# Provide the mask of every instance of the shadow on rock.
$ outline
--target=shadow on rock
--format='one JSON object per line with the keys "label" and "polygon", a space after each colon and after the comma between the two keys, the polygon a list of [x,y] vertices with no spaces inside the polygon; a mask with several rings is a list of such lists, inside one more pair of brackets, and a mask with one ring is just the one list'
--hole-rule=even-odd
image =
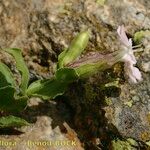
{"label": "shadow on rock", "polygon": [[105,116],[105,111],[103,108],[108,105],[105,101],[106,96],[109,97],[115,97],[119,96],[120,92],[120,88],[113,86],[108,87],[104,88],[104,80],[95,82],[95,77],[93,78],[87,79],[80,81],[71,84],[66,93],[62,96],[57,97],[55,101],[47,101],[39,103],[39,105],[28,107],[26,111],[22,114],[26,120],[33,123],[36,122],[37,116],[49,116],[52,120],[52,128],[59,126],[62,132],[67,132],[63,124],[66,122],[77,134],[79,138],[85,145],[85,149],[90,149],[94,147],[98,149],[98,147],[105,148],[109,147],[111,140],[117,137],[121,137],[118,131],[115,126],[111,124]]}

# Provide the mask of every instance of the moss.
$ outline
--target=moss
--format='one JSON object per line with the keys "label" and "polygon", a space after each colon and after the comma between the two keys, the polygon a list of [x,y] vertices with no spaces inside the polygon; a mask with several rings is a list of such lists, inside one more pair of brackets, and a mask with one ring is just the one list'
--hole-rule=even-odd
{"label": "moss", "polygon": [[98,93],[95,91],[94,90],[93,86],[91,84],[87,83],[84,85],[85,91],[86,102],[91,103],[98,97]]}
{"label": "moss", "polygon": [[115,150],[137,150],[132,146],[131,145],[128,141],[122,141],[118,139],[119,140],[113,140],[112,143],[112,149]]}
{"label": "moss", "polygon": [[146,143],[150,148],[150,141],[149,141],[147,142]]}
{"label": "moss", "polygon": [[132,138],[128,138],[127,140],[131,145],[136,146],[138,147],[138,143],[133,139]]}
{"label": "moss", "polygon": [[146,31],[141,30],[141,31],[135,33],[134,36],[134,42],[136,43],[140,43],[143,37],[150,36],[150,31],[148,30],[144,30]]}
{"label": "moss", "polygon": [[133,101],[131,100],[126,102],[123,104],[129,106],[127,107],[132,107],[133,103]]}
{"label": "moss", "polygon": [[105,99],[106,104],[109,106],[113,104],[111,99],[107,97]]}
{"label": "moss", "polygon": [[115,79],[117,80],[110,82],[106,84],[105,83],[105,87],[111,87],[112,86],[119,87],[119,79]]}
{"label": "moss", "polygon": [[95,2],[102,6],[104,5],[106,0],[98,0]]}

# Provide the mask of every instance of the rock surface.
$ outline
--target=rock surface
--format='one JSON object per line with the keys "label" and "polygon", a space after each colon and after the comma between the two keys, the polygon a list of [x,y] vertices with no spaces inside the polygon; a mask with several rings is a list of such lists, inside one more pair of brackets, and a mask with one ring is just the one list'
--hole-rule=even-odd
{"label": "rock surface", "polygon": [[[2,148],[16,150],[39,149],[43,150],[50,147],[37,146],[30,148],[25,144],[21,144],[28,139],[33,140],[47,140],[51,141],[60,140],[78,140],[77,147],[69,147],[68,149],[97,149],[115,149],[113,140],[116,138],[133,138],[138,142],[134,147],[138,149],[149,149],[145,142],[150,140],[150,70],[149,66],[150,58],[150,37],[146,36],[141,40],[141,52],[136,52],[137,64],[138,68],[142,71],[143,81],[136,85],[130,85],[124,77],[123,64],[116,64],[113,68],[109,69],[104,72],[96,74],[88,79],[72,84],[65,95],[56,99],[56,103],[52,102],[40,102],[35,98],[30,107],[21,115],[34,125],[19,129],[25,133],[18,135],[1,135],[0,139],[5,140],[15,140],[20,144],[15,147]],[[13,47],[21,48],[31,76],[31,82],[39,78],[48,78],[52,76],[56,66],[58,54],[66,47],[78,32],[87,28],[91,29],[91,37],[86,52],[91,51],[100,51],[103,53],[110,53],[120,48],[120,44],[117,37],[116,30],[119,25],[124,24],[126,28],[129,37],[133,37],[136,32],[142,30],[150,30],[150,0],[106,0],[104,6],[93,0],[25,0],[16,0],[12,1],[8,0],[0,0],[0,48]],[[0,59],[11,67],[17,75],[14,65],[10,57],[0,51]],[[67,148],[54,146],[53,149],[67,149]],[[51,121],[55,123],[55,127],[53,130]],[[65,129],[65,133],[61,131]],[[72,135],[69,137],[70,131]],[[109,83],[108,87],[105,85]]]}

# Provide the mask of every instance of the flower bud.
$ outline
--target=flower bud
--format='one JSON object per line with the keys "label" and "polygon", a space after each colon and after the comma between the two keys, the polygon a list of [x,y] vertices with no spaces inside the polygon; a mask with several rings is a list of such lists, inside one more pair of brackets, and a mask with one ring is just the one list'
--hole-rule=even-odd
{"label": "flower bud", "polygon": [[73,61],[80,55],[87,45],[89,40],[89,32],[87,31],[82,31],[84,32],[80,32],[71,43],[71,44],[68,49],[64,51],[60,54],[58,58],[59,62],[59,66],[60,68],[72,62]]}

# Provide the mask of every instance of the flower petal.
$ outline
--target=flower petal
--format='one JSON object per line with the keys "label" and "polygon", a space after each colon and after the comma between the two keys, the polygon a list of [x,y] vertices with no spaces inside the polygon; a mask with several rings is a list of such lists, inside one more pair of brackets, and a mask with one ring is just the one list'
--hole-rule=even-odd
{"label": "flower petal", "polygon": [[135,67],[131,64],[127,62],[126,64],[125,62],[124,68],[125,74],[128,78],[130,83],[137,83],[138,81],[142,81],[142,77],[141,73],[137,67]]}
{"label": "flower petal", "polygon": [[129,42],[127,35],[126,35],[124,26],[122,25],[123,26],[119,26],[117,30],[117,32],[119,36],[121,41],[124,45],[128,47],[128,46],[132,46],[132,41],[130,40]]}
{"label": "flower petal", "polygon": [[139,81],[143,80],[142,79],[142,77],[141,73],[138,68],[133,66],[132,71],[133,76]]}
{"label": "flower petal", "polygon": [[128,63],[133,65],[136,64],[137,61],[136,60],[134,55],[132,54],[126,53],[122,58],[123,63],[124,62],[128,62]]}

